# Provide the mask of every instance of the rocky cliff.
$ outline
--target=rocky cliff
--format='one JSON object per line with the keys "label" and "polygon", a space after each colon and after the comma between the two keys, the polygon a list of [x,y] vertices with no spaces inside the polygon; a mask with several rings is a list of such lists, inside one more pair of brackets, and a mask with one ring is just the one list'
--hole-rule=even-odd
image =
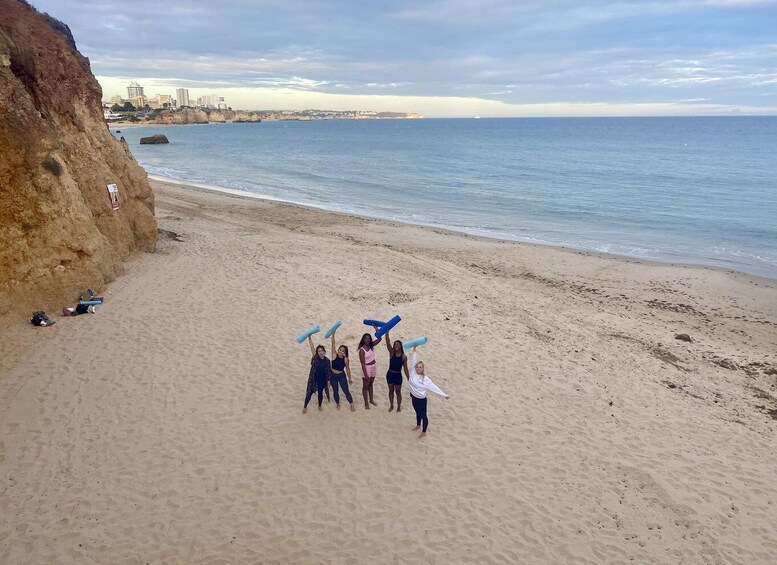
{"label": "rocky cliff", "polygon": [[179,110],[171,110],[163,111],[148,119],[148,123],[168,125],[179,124],[192,124],[215,123],[238,122],[262,122],[258,112],[208,109],[197,109],[187,108]]}
{"label": "rocky cliff", "polygon": [[[125,143],[115,140],[104,123],[101,107],[101,90],[90,69],[89,62],[77,50],[68,26],[34,10],[24,0],[0,0],[0,187],[0,313],[17,308],[40,307],[55,308],[72,301],[87,287],[99,289],[122,272],[122,260],[135,250],[154,251],[156,238],[153,195],[144,170],[136,163]],[[118,185],[118,209],[114,211],[107,184]]]}

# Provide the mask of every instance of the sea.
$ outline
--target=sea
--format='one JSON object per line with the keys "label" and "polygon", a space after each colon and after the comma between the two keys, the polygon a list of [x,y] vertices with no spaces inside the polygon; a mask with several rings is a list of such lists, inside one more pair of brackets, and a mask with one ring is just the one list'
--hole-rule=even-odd
{"label": "sea", "polygon": [[[621,255],[664,262],[709,265],[777,279],[777,117],[727,117],[548,118],[274,121],[258,123],[128,127],[113,135],[125,138],[136,158],[151,176],[364,216],[447,228],[477,235]],[[171,142],[166,145],[139,145],[140,137],[163,132]]]}

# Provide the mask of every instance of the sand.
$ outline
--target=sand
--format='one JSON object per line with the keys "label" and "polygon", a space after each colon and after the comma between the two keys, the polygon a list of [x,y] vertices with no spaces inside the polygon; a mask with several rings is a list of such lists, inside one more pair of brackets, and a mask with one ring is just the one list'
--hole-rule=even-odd
{"label": "sand", "polygon": [[[18,317],[3,317],[0,350],[0,563],[620,563],[770,563],[777,552],[777,282],[714,269],[666,265],[493,240],[231,196],[154,181],[161,234],[157,253],[128,261],[126,274],[103,291],[108,298],[95,314],[62,319],[51,328],[34,328]],[[402,413],[388,413],[385,347],[378,346],[377,408],[366,412],[360,404],[360,371],[353,357],[355,413],[329,405],[301,414],[310,352],[292,338],[311,325],[344,320],[337,337],[354,351],[366,317],[387,318],[398,313],[403,319],[391,338],[430,337],[419,351],[432,377],[451,399],[429,395],[429,436],[418,440],[406,385]]]}

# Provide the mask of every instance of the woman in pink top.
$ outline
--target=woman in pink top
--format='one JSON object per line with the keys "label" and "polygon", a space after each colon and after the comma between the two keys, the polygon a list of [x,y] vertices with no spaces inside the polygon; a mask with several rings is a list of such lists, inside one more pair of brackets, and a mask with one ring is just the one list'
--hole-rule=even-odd
{"label": "woman in pink top", "polygon": [[363,373],[363,386],[362,390],[365,407],[365,409],[370,409],[370,404],[377,406],[373,398],[373,385],[377,372],[375,357],[374,346],[381,342],[381,338],[374,341],[370,333],[365,333],[362,337],[359,346],[359,356]]}

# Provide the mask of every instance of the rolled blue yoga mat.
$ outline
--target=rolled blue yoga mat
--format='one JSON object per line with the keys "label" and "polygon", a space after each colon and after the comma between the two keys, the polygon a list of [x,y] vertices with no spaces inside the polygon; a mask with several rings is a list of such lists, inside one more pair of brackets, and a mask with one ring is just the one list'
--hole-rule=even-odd
{"label": "rolled blue yoga mat", "polygon": [[382,327],[382,326],[386,324],[386,322],[384,322],[376,320],[368,319],[364,319],[363,322],[365,325]]}
{"label": "rolled blue yoga mat", "polygon": [[81,299],[80,304],[87,305],[98,305],[103,303],[103,301],[101,300],[91,300],[85,301],[87,300],[82,300]]}
{"label": "rolled blue yoga mat", "polygon": [[394,317],[379,328],[377,330],[375,333],[375,338],[380,338],[402,320],[399,315],[395,315]]}
{"label": "rolled blue yoga mat", "polygon": [[428,337],[424,336],[403,343],[403,349],[410,349],[416,346],[425,345],[428,341]]}
{"label": "rolled blue yoga mat", "polygon": [[339,320],[338,320],[326,332],[324,337],[327,338],[331,337],[332,334],[339,328],[343,321]]}
{"label": "rolled blue yoga mat", "polygon": [[317,324],[299,335],[295,338],[297,343],[301,343],[311,335],[320,332],[320,328]]}

